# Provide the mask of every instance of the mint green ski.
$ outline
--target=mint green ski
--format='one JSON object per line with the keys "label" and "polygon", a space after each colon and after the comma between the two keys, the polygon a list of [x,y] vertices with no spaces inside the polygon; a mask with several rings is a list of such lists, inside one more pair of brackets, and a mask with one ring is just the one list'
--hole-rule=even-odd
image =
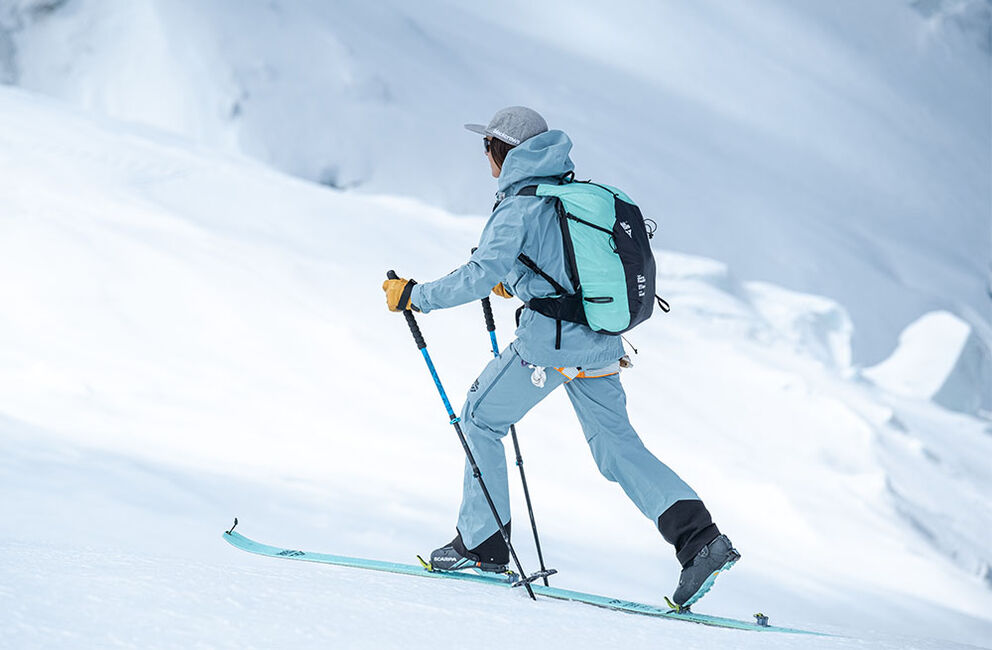
{"label": "mint green ski", "polygon": [[[430,571],[421,566],[295,550],[266,545],[252,540],[235,531],[224,532],[224,539],[232,545],[245,551],[271,557],[290,559],[434,579],[457,580],[507,587],[516,579],[516,574],[481,574],[469,571],[446,572]],[[776,632],[822,636],[832,636],[827,634],[783,627],[758,625],[757,623],[688,612],[677,612],[670,609],[637,602],[533,584],[535,594],[555,599],[582,603],[623,612],[696,623],[716,627],[763,632]]]}

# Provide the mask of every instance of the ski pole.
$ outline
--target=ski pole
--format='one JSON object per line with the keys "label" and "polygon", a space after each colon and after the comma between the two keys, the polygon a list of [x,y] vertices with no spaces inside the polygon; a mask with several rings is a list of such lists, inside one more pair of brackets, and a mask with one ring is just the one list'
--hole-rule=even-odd
{"label": "ski pole", "polygon": [[[473,473],[473,477],[477,480],[495,519],[500,533],[519,572],[521,577],[513,586],[523,584],[532,600],[537,600],[530,583],[537,576],[530,576],[524,571],[511,543],[509,535],[501,520],[497,509],[485,484],[481,472],[478,467],[459,424],[460,420],[454,413],[426,347],[426,343],[411,310],[404,310],[403,313],[415,341],[423,356],[444,404],[450,423],[454,428],[457,434]],[[387,273],[387,279],[398,279],[397,273],[390,269]]]}
{"label": "ski pole", "polygon": [[[543,581],[545,586],[549,586],[547,575],[552,575],[554,571],[549,572],[545,565],[533,510],[523,466],[523,461],[516,432],[515,425],[510,425],[510,432],[516,458],[516,464],[519,469],[523,491],[533,533]],[[490,298],[487,296],[481,300],[487,329],[489,333],[494,357],[499,358],[500,354],[495,332],[495,325]]]}

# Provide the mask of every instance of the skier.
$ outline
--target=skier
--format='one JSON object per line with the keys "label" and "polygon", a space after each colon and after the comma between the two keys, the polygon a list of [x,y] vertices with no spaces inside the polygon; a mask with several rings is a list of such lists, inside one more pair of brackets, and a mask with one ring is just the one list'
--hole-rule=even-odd
{"label": "skier", "polygon": [[[514,341],[486,367],[470,389],[460,417],[464,433],[504,525],[511,528],[505,454],[502,440],[510,427],[557,387],[563,385],[578,417],[598,468],[607,479],[618,483],[642,513],[655,523],[664,539],[672,545],[683,569],[672,601],[686,608],[706,593],[719,571],[729,568],[740,556],[726,535],[721,534],[700,498],[679,476],[647,450],[628,420],[625,394],[618,377],[624,352],[620,337],[596,332],[586,325],[549,318],[532,309],[522,308]],[[542,183],[557,184],[571,179],[573,167],[569,154],[572,144],[565,132],[549,129],[543,117],[532,109],[516,106],[498,111],[487,126],[467,123],[466,129],[482,134],[492,176],[498,179],[498,201],[468,262],[441,279],[421,284],[403,278],[387,280],[383,285],[389,310],[429,311],[457,306],[494,293],[504,298],[519,297],[523,302],[556,294],[548,280],[517,258],[523,252],[536,266],[570,291],[561,229],[553,203],[533,196],[516,196],[521,187]],[[439,571],[473,568],[497,572],[506,571],[509,550],[467,462],[455,539],[431,554],[431,566]]]}

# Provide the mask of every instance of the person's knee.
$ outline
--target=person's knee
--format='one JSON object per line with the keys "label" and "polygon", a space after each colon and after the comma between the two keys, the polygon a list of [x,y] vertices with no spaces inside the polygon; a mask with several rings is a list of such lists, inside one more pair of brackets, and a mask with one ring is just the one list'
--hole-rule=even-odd
{"label": "person's knee", "polygon": [[605,429],[600,429],[587,439],[595,461],[599,470],[608,480],[615,481],[616,467],[634,464],[642,457],[646,450],[640,438],[630,429],[611,430]]}
{"label": "person's knee", "polygon": [[590,424],[585,422],[583,428],[587,443],[592,447],[594,446],[606,452],[618,453],[621,449],[644,446],[639,437],[629,423],[617,421],[618,422]]}
{"label": "person's knee", "polygon": [[615,467],[616,469],[615,457],[611,452],[609,445],[601,445],[603,436],[598,433],[587,439],[595,462],[600,473],[608,480],[612,482],[616,482]]}
{"label": "person's knee", "polygon": [[467,420],[468,426],[465,427],[467,436],[471,437],[483,437],[489,439],[496,440],[500,439],[506,435],[508,427],[502,427],[493,418],[489,417],[485,409],[475,409],[470,403],[465,412],[463,419]]}

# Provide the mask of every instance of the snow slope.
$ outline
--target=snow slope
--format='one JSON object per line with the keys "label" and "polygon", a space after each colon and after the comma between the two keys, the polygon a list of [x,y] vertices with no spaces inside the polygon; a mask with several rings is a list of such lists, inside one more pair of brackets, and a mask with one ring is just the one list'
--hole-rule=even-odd
{"label": "snow slope", "polygon": [[992,306],[988,291],[992,203],[992,45],[992,5],[986,0],[900,0],[807,2],[768,0],[737,7],[713,0],[669,4],[622,0],[605,11],[601,3],[507,0],[501,2],[264,0],[8,0],[0,5],[0,76],[98,113],[163,128],[209,146],[242,152],[290,173],[338,187],[419,198],[459,213],[476,212],[493,189],[471,160],[484,164],[478,140],[459,129],[464,121],[485,121],[497,108],[518,102],[534,106],[575,137],[578,174],[621,185],[657,218],[666,247],[726,261],[742,275],[843,303],[854,323],[853,354],[859,365],[877,363],[893,352],[900,331],[923,314],[943,308],[969,323],[987,348],[992,347]]}
{"label": "snow slope", "polygon": [[[402,319],[385,311],[379,286],[388,267],[424,280],[445,273],[464,258],[481,228],[482,216],[457,216],[407,198],[340,192],[285,176],[248,159],[218,153],[154,130],[88,116],[24,91],[0,88],[0,334],[0,547],[0,645],[294,646],[452,646],[469,637],[493,648],[510,634],[529,645],[734,647],[928,648],[987,643],[992,627],[987,531],[992,528],[989,423],[918,399],[894,396],[860,379],[850,364],[850,319],[836,302],[742,279],[721,262],[659,250],[659,285],[675,308],[633,331],[637,367],[624,375],[633,420],[648,445],[695,486],[745,556],[697,609],[744,618],[761,609],[782,625],[807,626],[854,637],[817,641],[747,636],[551,603],[528,604],[516,595],[278,562],[237,553],[219,535],[237,514],[246,534],[275,544],[402,561],[450,539],[459,496],[462,455]],[[547,556],[562,573],[558,585],[655,602],[672,589],[679,568],[655,530],[594,468],[564,395],[553,395],[521,423],[520,433]],[[436,366],[455,401],[491,355],[477,305],[421,317]],[[501,301],[496,316],[502,341],[509,341],[513,304]],[[524,535],[517,535],[525,563],[535,564]]]}

